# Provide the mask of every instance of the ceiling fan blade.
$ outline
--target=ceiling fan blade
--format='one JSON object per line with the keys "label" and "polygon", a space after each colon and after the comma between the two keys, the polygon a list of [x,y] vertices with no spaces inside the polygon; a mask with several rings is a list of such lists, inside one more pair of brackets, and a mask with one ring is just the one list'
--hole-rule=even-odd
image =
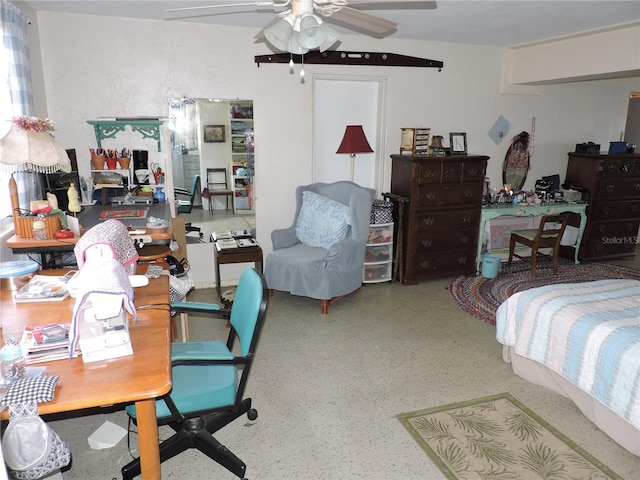
{"label": "ceiling fan blade", "polygon": [[421,0],[348,0],[348,4],[352,5],[361,10],[371,9],[382,10],[395,10],[418,9],[437,9],[437,1]]}
{"label": "ceiling fan blade", "polygon": [[254,1],[252,2],[238,2],[234,3],[202,5],[196,6],[167,9],[164,10],[165,13],[171,13],[189,11],[194,11],[219,8],[239,7],[248,6],[265,7],[284,6],[289,2],[281,3],[277,3],[274,1]]}
{"label": "ceiling fan blade", "polygon": [[395,31],[397,24],[393,22],[365,13],[350,7],[344,7],[339,10],[326,17],[328,21],[342,27],[377,38],[382,38],[389,35]]}

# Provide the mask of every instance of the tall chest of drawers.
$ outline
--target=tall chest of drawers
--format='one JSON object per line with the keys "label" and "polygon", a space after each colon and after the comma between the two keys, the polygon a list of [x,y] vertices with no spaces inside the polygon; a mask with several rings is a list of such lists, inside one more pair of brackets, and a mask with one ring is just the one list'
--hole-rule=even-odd
{"label": "tall chest of drawers", "polygon": [[404,284],[415,284],[423,280],[460,274],[471,275],[475,273],[475,259],[482,200],[483,185],[488,157],[473,155],[441,157],[392,155],[391,193],[410,199],[402,220],[402,280]]}
{"label": "tall chest of drawers", "polygon": [[640,155],[632,154],[608,155],[600,155],[576,153],[568,153],[569,157],[566,177],[567,181],[587,189],[582,198],[588,202],[587,213],[587,222],[579,254],[581,260],[609,259],[635,255],[638,230],[640,226]]}

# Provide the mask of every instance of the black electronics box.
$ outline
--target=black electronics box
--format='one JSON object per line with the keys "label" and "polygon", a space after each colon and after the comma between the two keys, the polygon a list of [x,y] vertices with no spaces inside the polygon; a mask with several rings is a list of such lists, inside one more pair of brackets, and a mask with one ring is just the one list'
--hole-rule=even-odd
{"label": "black electronics box", "polygon": [[600,144],[596,144],[592,142],[585,142],[587,143],[576,144],[575,151],[577,153],[595,154],[599,154],[600,152]]}

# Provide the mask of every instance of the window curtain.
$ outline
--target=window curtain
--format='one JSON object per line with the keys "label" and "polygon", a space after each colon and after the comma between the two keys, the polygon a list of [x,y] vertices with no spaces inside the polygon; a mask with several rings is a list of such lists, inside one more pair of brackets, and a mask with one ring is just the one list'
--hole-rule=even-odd
{"label": "window curtain", "polygon": [[[3,115],[0,121],[5,122],[11,118],[23,115],[33,116],[33,104],[30,59],[28,41],[28,31],[29,21],[21,11],[13,4],[6,0],[0,0],[0,32],[2,40],[0,51],[0,104]],[[21,208],[28,209],[30,201],[40,196],[42,189],[42,176],[37,174],[18,172],[13,175],[17,183]],[[11,211],[8,196],[3,194],[1,216],[10,215]],[[0,185],[7,185],[10,173],[3,170],[0,174]],[[3,125],[0,129],[0,136],[8,131],[8,125]]]}

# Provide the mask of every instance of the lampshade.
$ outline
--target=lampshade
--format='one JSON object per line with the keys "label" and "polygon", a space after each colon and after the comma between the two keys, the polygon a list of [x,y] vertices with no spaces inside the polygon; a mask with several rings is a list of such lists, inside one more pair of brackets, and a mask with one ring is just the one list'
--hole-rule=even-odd
{"label": "lampshade", "polygon": [[8,133],[0,141],[0,162],[5,170],[12,172],[21,171],[33,171],[43,173],[50,173],[58,171],[71,172],[71,166],[67,151],[51,136],[45,132],[22,129],[13,123]]}
{"label": "lampshade", "polygon": [[348,125],[346,128],[343,139],[336,153],[343,154],[370,153],[373,152],[364,133],[362,125]]}

